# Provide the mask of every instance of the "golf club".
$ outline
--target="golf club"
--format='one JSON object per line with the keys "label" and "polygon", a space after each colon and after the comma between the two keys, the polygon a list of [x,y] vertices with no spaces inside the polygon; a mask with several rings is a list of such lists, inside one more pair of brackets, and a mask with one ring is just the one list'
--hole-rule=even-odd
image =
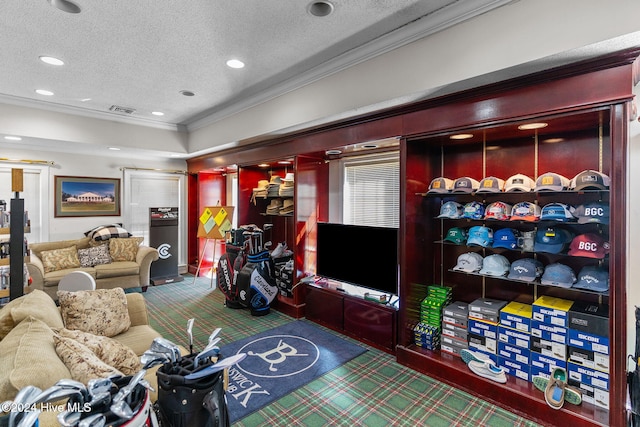
{"label": "golf club", "polygon": [[166,339],[161,337],[156,337],[153,341],[150,348],[151,351],[156,352],[168,354],[170,355],[172,363],[176,363],[180,356],[180,351],[178,346],[170,341]]}
{"label": "golf club", "polygon": [[106,392],[110,393],[113,385],[112,381],[108,378],[101,378],[99,379],[93,379],[89,380],[87,384],[87,388],[88,392],[91,397],[91,401],[93,401],[96,395]]}
{"label": "golf club", "polygon": [[187,321],[187,331],[189,342],[189,353],[192,354],[193,352],[193,327],[195,319],[193,318],[192,318]]}
{"label": "golf club", "polygon": [[23,417],[24,413],[18,410],[26,406],[26,404],[32,400],[43,391],[37,387],[29,385],[20,390],[17,394],[13,402],[14,404],[13,408],[9,415],[8,427],[16,427],[21,418]]}
{"label": "golf club", "polygon": [[246,353],[238,353],[238,354],[222,360],[199,371],[184,376],[185,380],[192,380],[202,378],[208,376],[242,361],[246,357]]}
{"label": "golf club", "polygon": [[216,338],[219,333],[220,333],[222,328],[216,328],[211,334],[208,339],[208,343],[209,343],[214,339]]}
{"label": "golf club", "polygon": [[64,427],[73,427],[77,425],[81,417],[81,413],[77,412],[68,411],[64,411],[57,415],[57,419],[59,424]]}
{"label": "golf club", "polygon": [[20,421],[17,425],[17,427],[33,427],[37,420],[41,412],[42,411],[37,409],[35,410],[26,412]]}
{"label": "golf club", "polygon": [[111,405],[110,409],[115,415],[124,420],[128,420],[132,418],[134,414],[132,410],[129,406],[125,401],[119,401]]}
{"label": "golf club", "polygon": [[78,427],[104,427],[106,422],[106,418],[102,413],[98,414],[91,415],[85,418],[80,420]]}
{"label": "golf club", "polygon": [[214,339],[210,341],[204,349],[199,353],[198,353],[194,359],[194,369],[198,367],[200,360],[207,355],[211,355],[212,353],[211,352],[219,341],[220,341],[220,338],[214,338]]}
{"label": "golf club", "polygon": [[132,377],[127,385],[121,388],[118,392],[113,398],[113,403],[118,403],[124,400],[133,390],[138,383],[143,379],[145,374],[146,374],[146,370],[143,369],[133,376]]}
{"label": "golf club", "polygon": [[170,354],[162,353],[158,353],[147,350],[141,357],[141,362],[144,369],[148,369],[159,364],[162,364],[171,362]]}

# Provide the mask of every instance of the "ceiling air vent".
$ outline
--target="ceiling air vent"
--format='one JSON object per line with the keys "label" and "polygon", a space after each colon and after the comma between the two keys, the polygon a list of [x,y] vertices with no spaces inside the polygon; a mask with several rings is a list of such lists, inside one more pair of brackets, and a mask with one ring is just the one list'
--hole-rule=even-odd
{"label": "ceiling air vent", "polygon": [[118,113],[131,115],[131,114],[135,113],[136,110],[134,108],[112,105],[109,109],[110,111]]}

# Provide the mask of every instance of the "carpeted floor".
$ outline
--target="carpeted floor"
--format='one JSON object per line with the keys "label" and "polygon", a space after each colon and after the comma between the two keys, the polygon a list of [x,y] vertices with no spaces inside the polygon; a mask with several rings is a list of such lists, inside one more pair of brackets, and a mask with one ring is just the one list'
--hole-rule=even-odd
{"label": "carpeted floor", "polygon": [[[232,426],[309,426],[432,426],[436,427],[455,426],[537,426],[537,424],[396,363],[393,356],[367,346],[368,351],[237,422]],[[204,346],[211,331],[217,327],[222,327],[220,346],[289,322],[294,319],[274,310],[265,317],[252,317],[248,310],[234,310],[224,307],[222,294],[210,286],[210,279],[198,278],[193,284],[193,276],[186,276],[184,281],[150,288],[144,294],[150,313],[152,326],[168,339],[187,347],[186,323],[189,318],[194,317],[194,346],[196,351]],[[343,338],[358,343],[350,338],[339,335]]]}

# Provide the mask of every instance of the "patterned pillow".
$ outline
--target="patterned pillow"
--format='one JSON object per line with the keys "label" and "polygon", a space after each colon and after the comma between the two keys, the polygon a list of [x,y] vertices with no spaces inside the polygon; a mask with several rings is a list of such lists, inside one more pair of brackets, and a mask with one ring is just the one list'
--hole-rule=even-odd
{"label": "patterned pillow", "polygon": [[123,373],[99,359],[88,347],[70,338],[54,335],[53,338],[55,345],[56,352],[65,365],[70,371],[72,379],[79,381],[86,385],[90,379],[105,378],[112,376],[122,376]]}
{"label": "patterned pillow", "polygon": [[44,251],[41,252],[41,257],[43,264],[45,273],[60,270],[80,267],[80,262],[78,258],[77,249],[75,245],[74,245],[67,248]]}
{"label": "patterned pillow", "polygon": [[121,261],[135,261],[139,246],[143,239],[142,237],[133,237],[129,238],[121,238],[111,239],[109,242],[109,250],[111,257],[114,262]]}
{"label": "patterned pillow", "polygon": [[120,371],[125,375],[132,375],[138,372],[142,367],[139,359],[133,350],[121,343],[111,338],[96,335],[76,330],[70,330],[63,328],[58,330],[59,337],[69,338],[87,347],[102,361],[108,365],[115,368]]}
{"label": "patterned pillow", "polygon": [[107,264],[111,263],[111,259],[108,246],[103,244],[93,247],[78,250],[78,256],[82,267],[92,267],[96,265],[103,264]]}
{"label": "patterned pillow", "polygon": [[65,329],[79,330],[97,335],[112,337],[128,330],[131,324],[127,306],[126,296],[122,287],[112,289],[99,289],[91,291],[57,291],[62,316]]}
{"label": "patterned pillow", "polygon": [[132,236],[127,230],[123,228],[121,223],[113,223],[115,224],[105,225],[99,226],[89,231],[85,232],[85,236],[89,237],[93,240],[98,241],[105,241],[111,238],[126,238]]}

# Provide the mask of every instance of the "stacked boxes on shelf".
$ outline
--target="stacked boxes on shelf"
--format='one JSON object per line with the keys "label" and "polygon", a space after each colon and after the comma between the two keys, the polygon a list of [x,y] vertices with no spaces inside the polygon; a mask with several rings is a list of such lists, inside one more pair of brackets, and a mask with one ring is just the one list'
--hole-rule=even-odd
{"label": "stacked boxes on shelf", "polygon": [[468,341],[469,349],[480,352],[489,356],[496,364],[498,363],[497,354],[498,327],[500,316],[500,311],[507,303],[506,301],[496,300],[485,298],[479,298],[469,304],[468,337]]}
{"label": "stacked boxes on shelf", "polygon": [[567,350],[569,318],[568,313],[574,302],[549,296],[540,296],[533,304],[532,311],[530,355],[531,365],[531,377],[539,375],[549,378],[551,372],[554,367],[559,367],[567,369]]}
{"label": "stacked boxes on shelf", "polygon": [[605,304],[599,304],[576,301],[569,311],[568,326],[568,370],[569,384],[579,388],[582,392],[583,401],[590,403],[609,410],[609,356],[610,352],[609,337],[609,307]]}
{"label": "stacked boxes on shelf", "polygon": [[432,350],[436,349],[440,347],[440,340],[443,308],[451,302],[451,288],[437,285],[428,286],[428,294],[421,303],[420,323],[414,328],[415,340],[416,345]]}
{"label": "stacked boxes on shelf", "polygon": [[500,312],[500,323],[498,327],[498,366],[502,367],[507,374],[527,381],[531,381],[530,368],[530,352],[531,330],[532,306],[528,304],[524,304],[513,301],[506,305]]}
{"label": "stacked boxes on shelf", "polygon": [[457,301],[443,308],[442,327],[441,350],[459,356],[462,349],[468,349],[468,303]]}

